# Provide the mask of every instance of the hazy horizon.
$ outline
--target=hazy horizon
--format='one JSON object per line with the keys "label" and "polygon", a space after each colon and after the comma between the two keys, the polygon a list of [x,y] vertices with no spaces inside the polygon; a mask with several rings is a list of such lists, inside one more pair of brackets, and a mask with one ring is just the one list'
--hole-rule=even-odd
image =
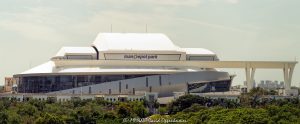
{"label": "hazy horizon", "polygon": [[[206,48],[216,53],[220,59],[225,61],[236,60],[267,61],[292,61],[299,60],[300,46],[300,1],[294,0],[285,1],[279,0],[188,0],[107,0],[75,0],[71,2],[66,0],[28,0],[24,1],[12,0],[2,0],[0,3],[0,57],[2,58],[0,62],[0,85],[4,84],[4,77],[23,72],[31,68],[46,62],[63,46],[90,46],[96,36],[100,32],[111,32],[111,24],[112,26],[112,32],[126,32],[145,33],[147,24],[147,31],[150,33],[165,33],[177,45],[181,47],[185,47]],[[266,80],[276,80],[283,81],[283,70],[257,70],[255,76],[255,81]],[[233,85],[241,84],[245,79],[245,69],[220,69],[236,75]],[[294,71],[292,85],[299,86],[300,80],[300,66],[298,63]]]}

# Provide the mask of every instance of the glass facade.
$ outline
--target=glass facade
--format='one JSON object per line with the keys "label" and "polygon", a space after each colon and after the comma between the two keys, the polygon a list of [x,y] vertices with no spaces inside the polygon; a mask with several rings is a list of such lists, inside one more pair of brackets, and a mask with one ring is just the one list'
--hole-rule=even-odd
{"label": "glass facade", "polygon": [[65,75],[63,76],[35,76],[19,77],[18,88],[18,92],[21,93],[45,93],[49,92],[62,90],[74,88],[84,86],[95,84],[99,84],[101,83],[114,81],[128,79],[140,77],[149,76],[151,75]]}
{"label": "glass facade", "polygon": [[188,91],[191,93],[199,93],[216,92],[225,92],[230,90],[231,82],[231,80],[224,80],[222,81],[218,81],[203,83],[198,83],[188,84]]}

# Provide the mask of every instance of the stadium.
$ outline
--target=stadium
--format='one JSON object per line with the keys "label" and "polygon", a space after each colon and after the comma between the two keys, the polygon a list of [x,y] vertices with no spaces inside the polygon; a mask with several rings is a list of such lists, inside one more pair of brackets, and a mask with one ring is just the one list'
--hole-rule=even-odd
{"label": "stadium", "polygon": [[217,55],[211,51],[201,48],[182,48],[174,44],[166,35],[157,33],[99,33],[91,46],[83,47],[63,47],[47,62],[19,74],[15,74],[14,77],[17,81],[17,92],[22,93],[47,93],[84,94],[135,94],[136,91],[157,92],[159,96],[169,96],[176,92],[200,93],[213,92],[222,92],[229,91],[233,76],[229,76],[228,72],[219,71],[213,68],[200,68],[182,64],[175,66],[158,66],[150,64],[142,66],[139,64],[125,64],[128,62],[142,63],[146,61],[155,62],[190,61],[219,61]]}

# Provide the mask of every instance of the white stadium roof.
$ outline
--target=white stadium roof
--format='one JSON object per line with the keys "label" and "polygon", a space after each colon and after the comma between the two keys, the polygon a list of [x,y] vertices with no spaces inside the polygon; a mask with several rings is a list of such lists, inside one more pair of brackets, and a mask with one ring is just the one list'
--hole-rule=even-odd
{"label": "white stadium roof", "polygon": [[95,52],[94,48],[90,47],[62,47],[55,56],[56,57],[64,57],[66,55],[85,55],[96,54],[96,50]]}
{"label": "white stadium roof", "polygon": [[177,51],[181,49],[173,43],[166,35],[158,33],[99,33],[94,42],[93,41],[93,46],[95,46],[99,51],[118,50],[123,50],[142,51]]}
{"label": "white stadium roof", "polygon": [[[113,56],[108,53],[113,53],[115,52],[121,54],[124,53],[130,53],[153,54],[164,54],[170,56],[173,54],[180,55],[179,59],[185,61],[186,59],[186,55],[199,57],[204,56],[204,57],[211,56],[216,56],[216,54],[209,50],[201,48],[181,48],[175,45],[166,35],[159,33],[99,33],[92,45],[94,47],[62,47],[56,55],[48,62],[35,67],[18,75],[43,74],[59,74],[82,73],[93,73],[97,74],[108,73],[140,73],[155,73],[189,71],[197,71],[192,69],[179,68],[175,68],[153,67],[149,68],[145,67],[136,67],[132,68],[128,67],[122,68],[117,68],[115,67],[111,68],[105,67],[101,65],[95,66],[85,65],[75,66],[57,67],[54,61],[60,61],[74,58],[79,59],[74,56],[81,56],[81,57],[85,55],[92,56],[92,58],[87,58],[87,60],[94,61],[100,58],[106,58],[103,56]],[[95,47],[99,52],[98,54],[95,49]],[[120,55],[120,59],[124,55]]]}

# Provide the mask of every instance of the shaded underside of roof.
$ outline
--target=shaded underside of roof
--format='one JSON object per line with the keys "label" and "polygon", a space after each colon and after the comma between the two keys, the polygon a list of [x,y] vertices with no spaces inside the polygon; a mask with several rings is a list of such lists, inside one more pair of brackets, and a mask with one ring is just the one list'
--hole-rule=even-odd
{"label": "shaded underside of roof", "polygon": [[164,74],[181,72],[185,72],[187,71],[191,72],[195,71],[199,71],[200,70],[190,69],[180,69],[176,68],[150,67],[117,67],[119,68],[113,67],[106,67],[94,66],[90,66],[62,67],[57,68],[54,63],[53,61],[49,61],[45,63],[28,70],[22,73],[16,75],[14,76],[27,75],[35,75],[33,74],[40,75],[67,75],[78,74],[82,75],[97,74]]}

